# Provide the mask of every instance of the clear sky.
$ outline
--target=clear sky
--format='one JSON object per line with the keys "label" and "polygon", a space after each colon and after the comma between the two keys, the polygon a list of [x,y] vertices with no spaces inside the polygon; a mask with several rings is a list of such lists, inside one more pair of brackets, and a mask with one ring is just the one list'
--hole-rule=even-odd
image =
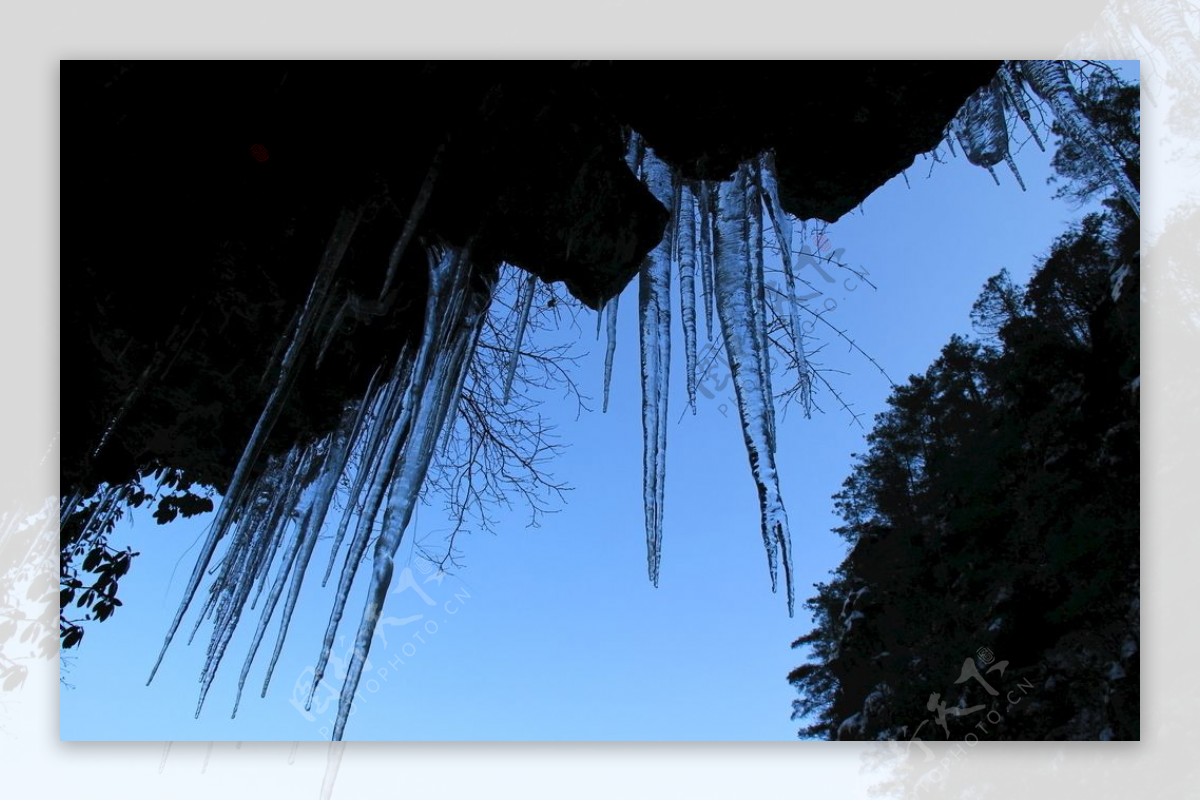
{"label": "clear sky", "polygon": [[[529,530],[525,509],[503,515],[496,536],[481,533],[460,539],[464,567],[440,578],[412,553],[413,537],[435,546],[445,523],[436,507],[421,508],[398,557],[421,592],[404,588],[401,570],[372,649],[346,740],[788,740],[796,737],[787,674],[801,659],[789,644],[811,628],[802,603],[845,555],[831,504],[865,435],[825,390],[816,399],[826,412],[806,420],[798,407],[779,415],[777,458],[791,525],[798,614],[789,620],[784,597],[771,594],[755,493],[731,392],[698,396],[698,414],[686,412],[682,334],[673,337],[664,541],[659,589],[646,579],[635,280],[623,294],[610,412],[599,413],[604,342],[594,340],[594,316],[581,312],[578,331],[565,328],[550,340],[572,339],[583,356],[574,375],[595,410],[576,417],[576,405],[548,394],[541,410],[569,446],[549,470],[574,487],[560,511]],[[960,156],[935,165],[922,159],[869,197],[861,207],[825,230],[825,252],[843,248],[842,258],[876,285],[874,290],[848,271],[830,271],[832,284],[808,266],[801,275],[827,293],[809,305],[836,304],[826,319],[846,332],[899,382],[925,369],[953,333],[970,333],[969,309],[987,277],[1006,267],[1022,283],[1053,240],[1084,212],[1052,199],[1048,158],[1030,142],[1015,155],[1029,191],[1023,193],[1003,164],[993,178]],[[82,645],[68,656],[60,706],[63,740],[327,740],[337,705],[325,690],[308,716],[300,711],[333,594],[312,580],[329,555],[319,547],[267,698],[259,699],[265,653],[255,662],[237,718],[229,719],[238,675],[257,613],[242,622],[198,720],[193,719],[208,628],[188,647],[192,612],[152,685],[144,683],[181,596],[207,516],[159,527],[146,508],[116,529],[109,544],[141,551],[119,591],[125,605],[103,624],[89,625]],[[877,369],[820,325],[812,344],[829,380],[867,424],[884,406],[890,387]],[[347,613],[356,626],[368,571],[361,571]],[[345,624],[339,655],[354,631]],[[1136,62],[1120,68],[1136,80]]]}

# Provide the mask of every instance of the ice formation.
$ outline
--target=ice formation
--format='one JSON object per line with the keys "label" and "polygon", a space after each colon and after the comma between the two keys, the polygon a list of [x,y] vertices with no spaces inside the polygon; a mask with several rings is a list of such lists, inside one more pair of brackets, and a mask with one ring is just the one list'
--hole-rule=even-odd
{"label": "ice formation", "polygon": [[[644,495],[648,575],[656,587],[659,579],[659,563],[661,558],[665,472],[671,320],[670,304],[671,276],[671,238],[665,238],[647,256],[639,274],[639,307],[642,397]],[[645,182],[656,198],[671,210],[674,199],[670,167],[647,148],[642,164]]]}
{"label": "ice formation", "polygon": [[764,369],[763,346],[766,309],[758,260],[752,253],[752,219],[758,215],[747,213],[747,196],[757,197],[750,191],[749,168],[743,164],[730,181],[722,183],[718,192],[719,216],[715,239],[715,300],[726,350],[729,357],[745,442],[753,475],[759,491],[762,532],[773,590],[777,587],[779,564],[784,568],[789,614],[793,611],[794,601],[790,557],[790,535],[774,458],[774,411],[769,368]]}

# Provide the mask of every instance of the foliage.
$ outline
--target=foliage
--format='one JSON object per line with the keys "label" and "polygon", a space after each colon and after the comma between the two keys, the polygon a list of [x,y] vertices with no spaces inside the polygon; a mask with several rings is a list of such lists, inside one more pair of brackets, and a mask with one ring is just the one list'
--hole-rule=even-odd
{"label": "foliage", "polygon": [[1137,737],[1138,417],[1133,379],[1138,375],[1137,292],[1127,287],[1114,301],[1110,282],[1113,266],[1136,262],[1136,253],[1119,253],[1113,226],[1124,232],[1137,223],[1113,213],[1092,215],[1058,241],[1024,291],[1002,273],[989,280],[973,310],[980,341],[955,336],[930,368],[896,389],[868,438],[869,446],[835,498],[850,552],[809,603],[816,628],[793,645],[809,648],[808,661],[788,677],[801,693],[794,714],[806,722],[800,736],[836,739],[909,739],[924,716],[931,693],[957,692],[946,703],[975,704],[979,697],[954,684],[964,662],[985,646],[1006,663],[1005,681],[1031,680],[1040,686],[1038,702],[999,711],[1006,721],[995,739]]}
{"label": "foliage", "polygon": [[101,622],[109,618],[122,603],[117,596],[120,580],[128,571],[137,553],[130,548],[118,550],[109,545],[108,538],[127,509],[157,503],[153,517],[162,525],[181,515],[185,518],[211,511],[214,507],[211,498],[193,491],[193,483],[179,470],[161,469],[154,473],[160,493],[164,488],[172,491],[164,494],[147,491],[144,487],[150,477],[116,487],[108,487],[86,502],[64,522],[60,542],[60,643],[63,650],[76,647],[83,639],[85,622]]}

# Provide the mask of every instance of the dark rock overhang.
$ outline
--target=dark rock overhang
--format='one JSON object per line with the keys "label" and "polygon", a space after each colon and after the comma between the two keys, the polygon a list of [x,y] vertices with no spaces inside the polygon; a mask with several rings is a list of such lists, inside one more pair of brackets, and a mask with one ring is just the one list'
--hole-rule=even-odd
{"label": "dark rock overhang", "polygon": [[[465,245],[480,264],[512,263],[567,288],[593,309],[624,288],[663,233],[668,213],[626,168],[623,133],[631,127],[686,179],[726,179],[739,162],[767,149],[775,151],[784,208],[799,217],[834,221],[940,141],[945,126],[971,92],[991,79],[1000,62],[64,62],[62,69],[62,402],[63,486],[127,480],[135,469],[156,462],[189,469],[200,479],[221,486],[262,404],[262,375],[295,309],[302,302],[339,208],[362,204],[367,209],[343,265],[338,290],[365,303],[350,317],[321,369],[298,376],[298,403],[278,425],[280,442],[323,429],[419,322],[425,269],[421,247],[408,248],[394,298],[374,307],[390,254],[424,184],[431,189],[414,241]],[[118,411],[122,433],[96,461],[87,455]],[[152,387],[138,390],[138,377],[153,364],[160,374]]]}

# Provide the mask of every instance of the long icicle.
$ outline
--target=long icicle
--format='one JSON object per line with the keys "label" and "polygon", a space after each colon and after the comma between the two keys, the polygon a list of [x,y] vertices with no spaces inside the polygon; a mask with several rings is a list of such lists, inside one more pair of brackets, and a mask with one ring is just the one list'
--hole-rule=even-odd
{"label": "long icicle", "polygon": [[364,488],[372,486],[379,471],[386,443],[400,416],[404,386],[411,368],[411,354],[406,346],[400,352],[392,375],[380,389],[377,397],[372,404],[375,410],[365,423],[365,432],[353,447],[359,452],[359,464],[346,506],[334,537],[329,559],[320,586],[326,587],[336,561],[343,540],[356,511],[361,522],[369,496],[363,494]]}
{"label": "long icicle", "polygon": [[520,288],[517,304],[517,324],[513,342],[512,350],[506,370],[503,392],[503,403],[507,404],[510,399],[511,388],[521,353],[521,349],[524,332],[526,328],[538,279],[534,273],[527,272]]}
{"label": "long icicle", "polygon": [[1021,61],[1020,67],[1021,74],[1031,87],[1051,108],[1057,120],[1066,132],[1087,155],[1102,166],[1114,188],[1126,202],[1134,214],[1140,217],[1140,192],[1124,171],[1121,156],[1099,133],[1087,115],[1069,78],[1064,63],[1060,61]]}
{"label": "long icicle", "polygon": [[771,443],[771,426],[768,411],[771,399],[758,352],[760,339],[756,330],[763,310],[757,305],[752,282],[754,267],[751,260],[746,203],[747,168],[743,164],[729,182],[721,184],[718,191],[719,213],[716,243],[716,305],[727,353],[729,357],[747,452],[759,495],[763,537],[773,589],[777,587],[778,565],[783,563],[789,615],[794,614],[794,595],[790,556],[790,535]]}
{"label": "long icicle", "polygon": [[315,319],[321,316],[328,299],[327,293],[361,217],[361,208],[342,209],[322,256],[314,283],[297,322],[280,367],[279,377],[266,403],[240,459],[202,549],[184,593],[184,597],[164,639],[163,645],[147,680],[147,685],[152,681],[179,626],[190,605],[219,541],[224,535],[241,499],[242,487],[277,419],[300,362]]}
{"label": "long icicle", "polygon": [[[280,534],[281,526],[276,524],[276,508],[282,504],[276,501],[263,529],[255,529],[256,534],[260,531],[266,535],[251,536],[239,559],[229,561],[240,566],[233,569],[229,580],[219,580],[220,592],[224,596],[214,622],[214,632],[209,645],[201,679],[201,688],[194,716],[198,718],[225,651],[241,616],[246,607],[248,598],[254,587],[257,571],[267,551],[271,550]],[[281,478],[287,474],[281,470]]]}
{"label": "long icicle", "polygon": [[696,263],[695,248],[694,200],[690,185],[685,183],[677,197],[680,204],[677,213],[678,224],[676,230],[678,259],[679,263],[681,320],[684,334],[686,374],[688,400],[693,414],[696,414],[696,394],[697,380],[696,373],[697,351],[695,272]]}
{"label": "long icicle", "polygon": [[[349,434],[343,439],[335,439],[335,445],[321,476],[322,485],[318,492],[317,502],[309,516],[305,519],[301,530],[300,541],[294,567],[291,573],[288,594],[285,599],[275,646],[267,665],[261,696],[265,697],[272,676],[280,655],[298,598],[300,589],[319,535],[336,491],[338,479],[345,469],[354,442],[354,430],[358,425],[357,421]],[[263,634],[257,633],[255,643]],[[264,615],[264,622],[268,619],[269,615]]]}
{"label": "long icicle", "polygon": [[[298,452],[293,448],[283,457],[273,455],[268,457],[267,466],[246,493],[238,521],[229,528],[232,533],[225,553],[214,567],[218,574],[211,587],[209,597],[194,625],[187,642],[191,644],[206,617],[211,617],[214,624],[214,633],[209,646],[210,655],[216,648],[219,638],[218,633],[229,614],[234,590],[248,574],[247,582],[253,585],[255,560],[261,557],[261,543],[274,535],[273,518],[277,517],[281,497],[284,493],[283,480],[294,467]],[[206,665],[205,674],[212,666]]]}
{"label": "long icicle", "polygon": [[1010,152],[1005,152],[1005,160],[1018,183],[1022,191],[1028,191],[1015,161]]}
{"label": "long icicle", "polygon": [[603,399],[602,412],[606,413],[609,403],[611,380],[617,340],[617,328],[619,295],[614,295],[606,305],[606,343],[603,384]]}
{"label": "long icicle", "polygon": [[758,342],[756,351],[765,399],[764,411],[769,436],[768,447],[773,455],[776,447],[776,427],[773,397],[768,308],[766,301],[763,222],[759,172],[757,162],[746,165],[746,205],[747,238],[751,261],[750,277],[754,316],[753,327]]}
{"label": "long icicle", "polygon": [[299,515],[297,532],[290,543],[261,615],[239,678],[238,688],[231,717],[235,717],[249,671],[287,580],[296,573],[304,574],[311,549],[305,553],[310,537],[310,531],[319,530],[325,513],[336,489],[337,481],[342,471],[349,438],[347,427],[353,426],[356,415],[350,410],[344,414],[337,431],[325,440],[323,458],[319,460],[314,459],[304,478],[304,484],[313,486],[292,514]]}
{"label": "long icicle", "polygon": [[445,141],[437,147],[426,175],[406,219],[401,235],[390,253],[388,267],[378,300],[383,301],[391,288],[403,256],[416,232],[419,223],[429,202],[440,167],[445,148]]}
{"label": "long icicle", "polygon": [[[419,381],[431,352],[429,328],[436,316],[434,276],[431,276],[430,300],[427,304],[426,324],[421,343],[411,368],[406,365],[399,366],[397,380],[403,378],[403,391],[400,395],[399,413],[393,422],[389,420],[387,440],[374,471],[361,512],[345,556],[332,608],[314,670],[314,675],[305,708],[310,708],[313,696],[322,679],[331,654],[339,625],[344,612],[357,571],[368,546],[373,525],[379,514],[388,485],[398,466],[405,442],[410,435],[414,407],[421,391]],[[457,256],[452,254],[448,258],[455,262]]]}
{"label": "long icicle", "polygon": [[460,374],[467,369],[472,355],[468,350],[476,340],[474,329],[483,324],[491,297],[491,288],[486,292],[474,292],[469,287],[470,261],[463,254],[450,270],[433,278],[430,291],[437,303],[431,326],[425,326],[434,356],[425,363],[428,369],[415,371],[414,385],[420,388],[411,433],[404,443],[404,453],[392,482],[383,526],[375,547],[370,584],[353,651],[343,684],[332,739],[340,740],[352,708],[354,695],[370,648],[376,625],[391,583],[395,555],[408,525],[433,454],[434,447],[454,400],[454,391],[461,383]]}
{"label": "long icicle", "polygon": [[[639,301],[643,442],[643,485],[648,571],[651,582],[658,586],[662,541],[668,387],[670,355],[670,237],[665,236],[648,255],[641,268],[639,280]],[[643,158],[643,172],[649,191],[669,209],[673,196],[672,180],[669,167],[648,148]]]}
{"label": "long icicle", "polygon": [[1028,105],[1025,100],[1024,93],[1020,78],[1016,73],[1016,65],[1010,61],[1006,61],[1001,67],[996,77],[1004,91],[1004,95],[1008,100],[1017,115],[1025,125],[1040,151],[1045,152],[1046,148],[1043,141],[1037,131]]}
{"label": "long icicle", "polygon": [[791,221],[783,209],[779,196],[778,176],[773,154],[768,152],[763,154],[760,160],[760,186],[781,253],[787,294],[788,332],[793,342],[793,355],[806,416],[811,413],[811,392],[809,386],[809,368],[804,347],[800,320],[796,276],[792,261],[792,231]]}
{"label": "long icicle", "polygon": [[703,305],[707,340],[711,342],[713,338],[714,328],[713,276],[714,266],[712,219],[712,205],[708,181],[700,181],[698,198],[700,223],[699,230],[700,269]]}
{"label": "long icicle", "polygon": [[429,253],[429,284],[424,325],[418,349],[411,363],[399,367],[403,380],[399,415],[395,422],[389,424],[390,433],[366,499],[355,533],[348,548],[322,644],[314,670],[314,675],[306,703],[306,709],[310,708],[314,694],[322,679],[333,649],[337,631],[347,603],[353,581],[367,547],[372,526],[382,506],[385,494],[401,464],[402,456],[411,435],[414,417],[425,393],[430,362],[436,359],[441,338],[439,334],[444,304],[450,287],[461,284],[461,273],[468,268],[461,250],[448,250],[438,258]]}

